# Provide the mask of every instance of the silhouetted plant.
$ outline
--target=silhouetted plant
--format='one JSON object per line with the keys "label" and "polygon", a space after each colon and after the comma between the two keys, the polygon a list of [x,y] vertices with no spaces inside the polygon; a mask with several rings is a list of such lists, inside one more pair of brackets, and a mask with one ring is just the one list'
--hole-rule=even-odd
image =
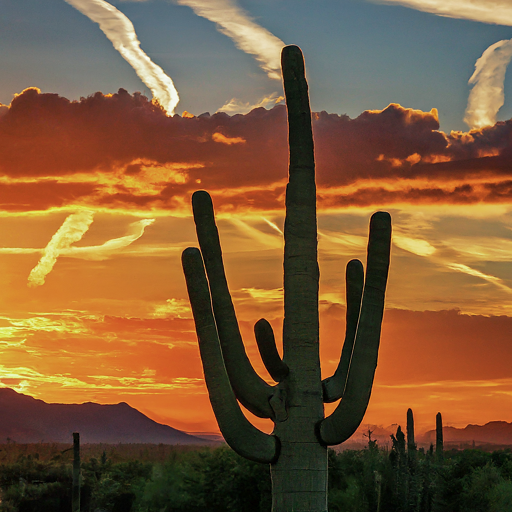
{"label": "silhouetted plant", "polygon": [[407,447],[409,459],[410,460],[415,456],[416,448],[415,439],[414,426],[414,422],[413,411],[409,408],[407,411],[407,425],[406,429],[407,437]]}
{"label": "silhouetted plant", "polygon": [[406,445],[405,436],[400,426],[398,426],[395,435],[391,435],[392,443],[392,449],[390,455],[390,459],[394,468],[395,478],[395,491],[397,498],[397,511],[406,512],[408,507],[408,490],[409,478],[408,463],[406,451]]}
{"label": "silhouetted plant", "polygon": [[443,429],[442,416],[439,411],[436,416],[436,455],[439,462],[442,462],[443,456],[443,448],[444,450],[443,441]]}
{"label": "silhouetted plant", "polygon": [[[377,360],[389,260],[391,226],[389,213],[374,213],[370,223],[366,283],[361,262],[354,260],[347,265],[347,323],[345,340],[339,365],[333,377],[321,381],[319,354],[317,231],[315,170],[310,108],[302,54],[297,46],[283,48],[282,65],[288,115],[290,158],[289,181],[286,194],[286,217],[285,222],[283,359],[278,355],[271,325],[263,318],[255,325],[255,333],[262,360],[277,384],[271,387],[256,374],[246,355],[224,272],[221,249],[210,196],[204,191],[194,193],[192,203],[200,249],[189,248],[184,251],[182,261],[197,331],[206,384],[214,412],[225,440],[237,453],[251,460],[271,464],[274,512],[295,511],[327,511],[327,446],[342,443],[353,434],[362,420],[370,396]],[[264,434],[247,421],[236,400],[256,415],[274,420],[273,435]],[[341,399],[340,403],[331,416],[324,418],[324,403]]]}

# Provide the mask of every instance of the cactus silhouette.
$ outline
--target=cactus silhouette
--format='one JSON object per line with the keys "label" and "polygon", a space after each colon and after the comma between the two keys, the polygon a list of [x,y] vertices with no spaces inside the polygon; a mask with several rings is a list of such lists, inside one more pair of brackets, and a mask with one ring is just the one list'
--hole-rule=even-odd
{"label": "cactus silhouette", "polygon": [[80,451],[80,437],[79,433],[74,432],[73,435],[73,470],[72,493],[72,512],[80,512],[80,474],[81,470]]}
{"label": "cactus silhouette", "polygon": [[[193,193],[192,204],[200,250],[188,247],[183,253],[182,262],[197,332],[205,379],[214,413],[226,442],[244,458],[271,464],[273,512],[325,512],[327,508],[327,446],[342,443],[353,434],[361,422],[369,401],[377,360],[390,253],[391,221],[388,212],[377,212],[371,218],[368,249],[366,279],[361,262],[354,260],[348,263],[346,272],[347,316],[345,340],[338,368],[332,377],[321,380],[319,353],[319,340],[317,236],[315,170],[310,107],[302,53],[297,46],[286,46],[282,53],[282,68],[288,115],[290,155],[284,233],[284,299],[283,358],[279,357],[272,327],[263,318],[255,324],[255,334],[262,360],[276,384],[271,386],[257,375],[247,357],[241,337],[224,270],[220,243],[210,196],[204,190]],[[261,432],[245,418],[238,401],[256,416],[273,419],[275,427],[271,435]],[[329,417],[324,417],[324,403],[341,399],[340,403]]]}
{"label": "cactus silhouette", "polygon": [[413,412],[410,407],[407,411],[407,426],[406,430],[407,434],[407,447],[409,456],[412,457],[416,449],[414,429],[414,423]]}
{"label": "cactus silhouette", "polygon": [[443,429],[442,416],[439,411],[436,416],[436,455],[438,460],[441,461],[443,458]]}

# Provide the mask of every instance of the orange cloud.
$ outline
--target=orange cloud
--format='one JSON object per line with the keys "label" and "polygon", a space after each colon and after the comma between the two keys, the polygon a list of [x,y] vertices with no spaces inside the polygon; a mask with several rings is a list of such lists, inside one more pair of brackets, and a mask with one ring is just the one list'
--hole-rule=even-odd
{"label": "orange cloud", "polygon": [[231,138],[224,136],[222,133],[216,132],[212,134],[212,139],[216,142],[222,143],[227,145],[244,143],[247,141],[241,137],[235,137]]}
{"label": "orange cloud", "polygon": [[[75,207],[173,211],[188,210],[190,194],[199,187],[211,191],[220,207],[227,211],[237,209],[272,210],[282,208],[282,188],[286,180],[288,155],[285,106],[279,105],[270,110],[259,108],[247,114],[230,116],[224,113],[168,117],[162,109],[138,93],[131,95],[122,89],[114,95],[95,94],[79,101],[70,101],[55,94],[43,94],[33,87],[18,94],[0,118],[0,207],[5,210],[42,210],[54,207]],[[423,112],[392,104],[382,110],[366,111],[354,119],[324,112],[314,113],[313,122],[317,160],[317,179],[322,208],[341,208],[350,205],[382,205],[398,203],[457,204],[510,202],[512,174],[512,121],[500,122],[493,126],[468,132],[440,133],[437,111]]]}

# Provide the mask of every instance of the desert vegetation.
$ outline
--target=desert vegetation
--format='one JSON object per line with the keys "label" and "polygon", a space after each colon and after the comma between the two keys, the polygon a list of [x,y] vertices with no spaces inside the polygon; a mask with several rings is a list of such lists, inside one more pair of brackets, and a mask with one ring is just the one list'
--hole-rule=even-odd
{"label": "desert vegetation", "polygon": [[[271,479],[269,467],[243,458],[225,446],[214,448],[159,445],[83,445],[82,452],[81,512],[208,512],[271,512]],[[437,457],[434,448],[409,450],[401,429],[392,439],[391,448],[382,449],[370,438],[364,450],[328,451],[329,477],[329,512],[506,512],[512,510],[512,453],[511,449],[488,452],[476,449],[456,450],[445,449],[442,459]],[[0,445],[0,512],[69,512],[71,508],[72,478],[72,451],[68,445],[48,444],[20,445]]]}

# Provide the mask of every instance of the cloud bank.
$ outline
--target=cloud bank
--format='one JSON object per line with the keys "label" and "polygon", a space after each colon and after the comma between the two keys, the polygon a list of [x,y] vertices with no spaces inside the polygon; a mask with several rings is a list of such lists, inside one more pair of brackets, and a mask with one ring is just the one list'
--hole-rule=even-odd
{"label": "cloud bank", "polygon": [[[54,207],[68,207],[122,209],[142,211],[163,210],[188,213],[191,193],[201,187],[212,192],[219,210],[282,210],[288,162],[286,110],[282,104],[268,110],[258,108],[244,115],[230,116],[224,113],[194,117],[167,116],[164,110],[139,94],[130,95],[124,90],[109,96],[98,93],[78,101],[70,101],[55,94],[42,94],[33,87],[16,96],[0,121],[0,209],[7,211],[43,210]],[[355,118],[322,112],[313,114],[319,201],[320,208],[344,208],[352,206],[383,206],[400,203],[447,204],[506,203],[512,202],[512,120],[466,133],[454,132],[447,134],[440,132],[437,111],[423,112],[392,104],[382,110],[367,111]]]}
{"label": "cloud bank", "polygon": [[143,83],[147,85],[155,98],[170,115],[174,115],[174,110],[179,101],[178,93],[171,78],[143,52],[131,21],[120,11],[104,0],[64,0],[93,21],[99,24],[100,28],[112,43],[114,47],[133,68]]}

